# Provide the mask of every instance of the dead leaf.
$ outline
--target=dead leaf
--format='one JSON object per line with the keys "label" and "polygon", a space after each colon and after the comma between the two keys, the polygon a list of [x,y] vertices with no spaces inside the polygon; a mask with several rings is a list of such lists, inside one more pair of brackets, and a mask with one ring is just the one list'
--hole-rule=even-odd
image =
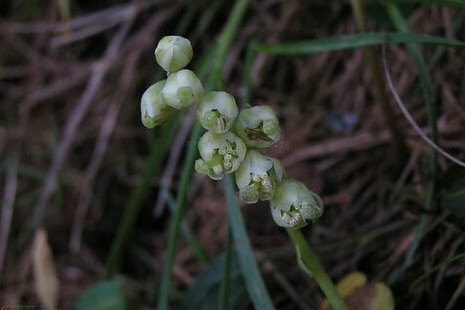
{"label": "dead leaf", "polygon": [[44,306],[49,310],[57,310],[58,292],[58,280],[52,254],[51,249],[48,243],[47,233],[43,228],[39,228],[36,232],[35,235],[32,254],[32,258],[35,282],[35,288],[37,296]]}
{"label": "dead leaf", "polygon": [[[368,283],[366,275],[360,272],[352,272],[341,279],[336,285],[336,289],[346,303],[349,310],[395,310],[394,298],[390,288],[382,282]],[[328,301],[326,299],[321,302],[320,310],[331,310],[332,308]]]}

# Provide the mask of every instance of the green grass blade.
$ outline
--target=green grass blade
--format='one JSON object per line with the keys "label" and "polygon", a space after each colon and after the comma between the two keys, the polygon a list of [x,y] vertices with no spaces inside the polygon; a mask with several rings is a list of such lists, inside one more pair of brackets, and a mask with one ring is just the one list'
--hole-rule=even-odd
{"label": "green grass blade", "polygon": [[224,258],[225,256],[223,267],[223,271],[220,288],[219,301],[219,310],[228,310],[229,300],[230,276],[231,263],[232,247],[232,234],[230,229],[228,229],[227,238],[225,244],[225,251]]}
{"label": "green grass blade", "polygon": [[[165,264],[162,275],[157,305],[157,310],[168,310],[170,283],[178,237],[182,219],[184,212],[188,188],[194,167],[194,161],[197,155],[197,143],[203,130],[197,121],[192,132],[189,145],[183,167],[174,214],[171,219],[168,240],[168,246]],[[205,88],[208,92],[214,85],[219,88],[222,78],[222,66],[225,60],[242,18],[248,5],[250,4],[250,0],[237,0],[233,9],[218,40],[216,47],[214,69]]]}
{"label": "green grass blade", "polygon": [[[170,284],[178,236],[180,229],[186,201],[189,183],[194,169],[194,162],[198,152],[197,143],[202,132],[202,129],[198,121],[196,121],[189,139],[190,143],[187,150],[187,154],[184,160],[180,184],[178,188],[178,193],[170,223],[170,228],[168,238],[168,245],[164,268],[162,274],[157,303],[157,310],[168,309]],[[200,67],[198,71],[200,77],[204,76],[211,63],[207,61],[207,57],[203,57],[200,62]],[[205,88],[209,90],[214,82],[214,76],[211,75],[208,83]],[[211,53],[207,52],[205,56],[209,56]]]}
{"label": "green grass blade", "polygon": [[397,32],[369,32],[338,36],[307,41],[270,44],[253,44],[254,51],[271,54],[288,55],[312,54],[332,51],[352,49],[369,46],[385,44],[414,43],[433,44],[454,47],[465,47],[465,43],[459,41],[431,35],[409,33]]}
{"label": "green grass blade", "polygon": [[[444,46],[440,46],[432,56],[429,63],[428,68],[431,69],[435,67],[436,66],[443,55],[445,53],[446,49]],[[462,11],[455,19],[452,23],[452,31],[457,31],[462,24],[465,19],[465,15]]]}
{"label": "green grass blade", "polygon": [[185,207],[190,179],[194,169],[193,163],[196,157],[198,152],[196,144],[202,132],[202,128],[196,120],[190,139],[192,144],[189,146],[183,166],[178,194],[175,207],[174,213],[171,218],[168,239],[168,246],[165,263],[162,275],[157,305],[157,309],[162,310],[168,310],[169,298],[170,282],[173,268],[177,242]]}
{"label": "green grass blade", "polygon": [[456,255],[442,262],[428,270],[414,281],[412,283],[409,288],[410,290],[416,287],[422,281],[427,278],[435,272],[443,267],[448,265],[458,260],[465,258],[465,251],[461,253]]}
{"label": "green grass blade", "polygon": [[259,271],[255,257],[254,257],[243,219],[241,215],[239,207],[237,203],[235,190],[232,175],[226,175],[224,179],[224,183],[226,195],[226,199],[230,223],[241,267],[249,295],[254,305],[255,309],[271,310],[275,309],[272,302]]}
{"label": "green grass blade", "polygon": [[214,70],[214,74],[221,85],[222,77],[222,69],[236,33],[245,12],[248,6],[252,2],[249,0],[237,0],[230,14],[227,22],[218,40],[218,50],[217,52]]}
{"label": "green grass blade", "polygon": [[[419,72],[420,85],[425,103],[427,107],[428,123],[430,129],[432,142],[437,143],[437,128],[436,124],[437,120],[437,114],[435,102],[428,69],[419,47],[415,44],[410,43],[406,45],[409,53],[416,62]],[[411,244],[406,254],[405,260],[398,270],[395,270],[389,279],[389,283],[392,284],[401,278],[406,269],[412,265],[414,256],[417,251],[427,223],[427,214],[422,214],[413,239]],[[436,188],[438,171],[437,152],[431,148],[430,167],[430,178],[428,186],[425,209],[430,211],[433,207],[436,199]],[[394,4],[388,4],[387,9],[390,17],[397,30],[402,32],[409,33],[408,23]]]}
{"label": "green grass blade", "polygon": [[[191,248],[193,252],[196,257],[204,266],[208,265],[209,260],[204,250],[193,233],[190,229],[185,220],[181,221],[181,231],[186,242]],[[173,198],[169,192],[168,194],[167,201],[170,210],[173,214],[175,210],[175,202]]]}
{"label": "green grass blade", "polygon": [[249,103],[251,98],[252,76],[252,72],[255,53],[254,48],[255,42],[253,42],[248,45],[246,55],[246,61],[244,73],[244,102],[242,102],[246,104]]}
{"label": "green grass blade", "polygon": [[112,244],[106,263],[106,278],[113,277],[119,271],[124,251],[128,241],[131,237],[133,228],[141,209],[143,201],[148,194],[151,186],[150,182],[153,176],[160,167],[160,164],[167,152],[177,130],[178,119],[174,119],[163,128],[159,137],[152,142],[148,161],[146,165],[142,176],[136,188],[132,191],[120,223],[117,230],[116,236]]}

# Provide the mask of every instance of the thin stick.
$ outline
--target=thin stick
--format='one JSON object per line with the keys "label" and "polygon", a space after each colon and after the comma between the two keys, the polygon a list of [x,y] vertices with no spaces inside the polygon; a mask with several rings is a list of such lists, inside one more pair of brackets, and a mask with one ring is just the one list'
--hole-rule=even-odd
{"label": "thin stick", "polygon": [[73,110],[71,115],[66,124],[64,132],[50,168],[47,174],[40,198],[35,208],[34,227],[38,227],[42,220],[44,211],[56,187],[56,181],[59,172],[74,139],[76,132],[94,97],[101,84],[106,73],[117,54],[120,46],[127,34],[132,23],[133,18],[122,26],[109,46],[106,51],[102,62],[97,65],[93,68],[93,73],[79,102]]}
{"label": "thin stick", "polygon": [[1,224],[0,233],[0,281],[1,283],[3,266],[11,223],[12,218],[13,214],[13,208],[15,200],[17,187],[18,158],[19,156],[16,151],[12,155],[7,170],[3,201],[2,202]]}
{"label": "thin stick", "polygon": [[180,129],[174,141],[170,150],[170,153],[166,167],[161,180],[160,188],[158,196],[157,201],[154,208],[154,213],[155,217],[159,217],[162,214],[166,200],[167,200],[169,192],[181,153],[195,120],[195,110],[191,110],[184,118]]}
{"label": "thin stick", "polygon": [[418,134],[424,141],[426,143],[433,148],[440,154],[444,157],[448,159],[458,165],[465,168],[465,163],[454,157],[446,151],[444,150],[436,144],[424,133],[406,108],[401,99],[393,84],[389,70],[388,72],[387,64],[385,46],[383,46],[382,53],[383,59],[384,71],[389,88],[393,95],[397,104],[405,117],[409,123]]}
{"label": "thin stick", "polygon": [[101,165],[108,143],[110,137],[117,119],[121,104],[121,100],[120,102],[112,104],[108,109],[102,126],[99,135],[92,157],[92,160],[88,167],[82,189],[80,194],[80,198],[76,210],[71,232],[70,243],[69,247],[72,252],[79,252],[81,245],[81,239],[83,227],[83,222],[88,211],[92,196],[95,181],[95,177]]}
{"label": "thin stick", "polygon": [[[110,106],[107,110],[104,120],[100,130],[98,139],[92,156],[92,160],[88,167],[81,192],[72,227],[69,247],[71,251],[76,252],[80,250],[83,225],[84,220],[89,208],[92,196],[96,175],[99,170],[108,145],[108,142],[114,129],[122,104],[125,100],[126,95],[129,91],[130,85],[126,79],[120,80],[118,91],[113,95]],[[124,67],[122,76],[132,76],[137,62],[141,54],[141,50],[137,50],[128,57]]]}

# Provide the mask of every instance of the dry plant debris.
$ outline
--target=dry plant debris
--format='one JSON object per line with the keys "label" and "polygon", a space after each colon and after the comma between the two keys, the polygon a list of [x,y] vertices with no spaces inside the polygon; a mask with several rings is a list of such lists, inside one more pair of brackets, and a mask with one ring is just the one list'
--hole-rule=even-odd
{"label": "dry plant debris", "polygon": [[[157,39],[177,30],[196,43],[198,55],[208,52],[228,13],[229,1],[199,1],[194,5],[187,1],[112,1],[96,2],[70,1],[70,16],[62,13],[55,1],[13,0],[0,3],[0,161],[2,202],[0,236],[0,301],[10,304],[36,304],[30,258],[34,227],[46,227],[60,286],[58,301],[59,309],[72,309],[82,292],[104,275],[106,257],[130,194],[140,180],[147,163],[150,143],[160,135],[160,131],[148,132],[140,125],[138,104],[145,87],[155,80],[153,53]],[[405,270],[400,281],[389,283],[399,306],[412,309],[464,309],[464,253],[465,224],[444,205],[450,193],[465,186],[464,170],[439,157],[438,198],[431,211],[424,209],[429,177],[428,168],[430,149],[411,128],[391,99],[397,124],[407,137],[408,157],[399,162],[391,154],[391,135],[384,122],[383,113],[371,93],[371,74],[364,64],[362,50],[347,50],[308,56],[277,56],[258,54],[252,66],[252,93],[255,104],[273,106],[282,124],[283,141],[272,147],[267,154],[283,161],[289,174],[321,193],[327,207],[325,217],[313,228],[305,231],[332,277],[339,278],[355,270],[362,270],[372,281],[386,281],[403,262],[415,238],[416,228],[422,215],[426,215],[425,229],[409,268]],[[257,38],[266,43],[318,38],[358,32],[349,4],[336,1],[285,1],[261,0],[252,2],[231,50],[223,73],[229,81],[227,91],[242,99],[246,48],[249,41]],[[150,191],[142,202],[142,208],[123,269],[125,289],[132,309],[153,309],[156,288],[161,276],[167,230],[169,196],[176,193],[184,150],[190,141],[182,134],[150,181]],[[275,295],[277,308],[318,308],[321,298],[316,286],[299,273],[286,237],[276,228],[270,215],[258,210],[259,205],[242,209],[253,247],[258,252],[268,289]],[[465,157],[465,56],[463,49],[446,48],[430,70],[437,106],[438,144],[460,160]],[[210,259],[220,254],[227,234],[227,219],[221,186],[207,179],[194,177],[190,187],[186,222]],[[429,133],[426,108],[418,84],[418,69],[402,45],[389,45],[386,52],[390,72],[398,94],[423,132]],[[463,10],[435,5],[401,6],[412,31],[465,41]],[[173,286],[183,291],[203,268],[189,244],[183,241],[179,246],[175,265]],[[379,31],[393,29],[381,6],[374,4],[366,8],[368,30]],[[426,44],[420,49],[429,64],[439,48]],[[157,202],[162,187],[168,195]],[[188,130],[192,121],[187,118],[184,125]]]}

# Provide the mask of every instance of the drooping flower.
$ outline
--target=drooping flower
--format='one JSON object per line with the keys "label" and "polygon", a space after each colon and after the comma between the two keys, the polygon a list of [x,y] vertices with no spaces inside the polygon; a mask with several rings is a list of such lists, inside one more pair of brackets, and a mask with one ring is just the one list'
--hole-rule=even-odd
{"label": "drooping flower", "polygon": [[242,201],[246,203],[255,203],[259,200],[270,200],[274,195],[276,184],[282,180],[284,176],[284,168],[280,161],[273,157],[263,155],[254,150],[249,150],[244,160],[237,171],[235,173],[236,184],[239,190],[239,196]]}
{"label": "drooping flower", "polygon": [[161,91],[165,84],[165,80],[163,80],[151,86],[146,90],[142,96],[140,105],[141,111],[141,119],[144,126],[148,128],[153,128],[164,123],[176,110],[166,104],[162,96]]}
{"label": "drooping flower", "polygon": [[169,75],[163,88],[162,91],[163,98],[167,104],[176,109],[180,110],[189,108],[198,103],[199,103],[203,96],[204,92],[202,84],[194,72],[187,69],[183,69]]}
{"label": "drooping flower", "polygon": [[212,91],[205,95],[197,108],[197,116],[200,123],[205,129],[218,133],[223,133],[229,130],[231,126],[238,114],[238,109],[234,97],[227,93],[222,91]]}
{"label": "drooping flower", "polygon": [[278,226],[297,229],[306,226],[308,223],[313,222],[322,216],[324,208],[323,202],[319,196],[311,191],[301,182],[291,179],[287,179],[278,184],[276,188],[275,193],[271,201],[271,209],[273,218]]}
{"label": "drooping flower", "polygon": [[247,150],[243,141],[232,132],[228,132],[221,134],[217,134],[208,130],[199,140],[198,146],[201,159],[196,160],[195,165],[195,169],[198,173],[207,175],[214,180],[219,180],[223,178],[224,174],[233,172],[237,170],[244,159]]}
{"label": "drooping flower", "polygon": [[235,127],[236,132],[245,142],[247,146],[258,148],[263,148],[268,147],[278,142],[281,137],[281,132],[278,120],[273,110],[270,106],[257,106],[241,110],[238,116]]}

